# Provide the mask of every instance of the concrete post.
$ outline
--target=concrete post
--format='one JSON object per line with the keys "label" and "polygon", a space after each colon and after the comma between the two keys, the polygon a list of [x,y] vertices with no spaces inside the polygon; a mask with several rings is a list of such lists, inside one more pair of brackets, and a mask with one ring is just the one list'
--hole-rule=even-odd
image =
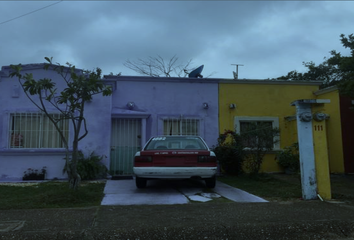
{"label": "concrete post", "polygon": [[298,101],[295,102],[296,110],[298,137],[299,148],[300,160],[301,180],[302,186],[302,196],[304,200],[317,199],[317,185],[316,178],[315,161],[313,141],[312,126],[312,121],[311,104]]}
{"label": "concrete post", "polygon": [[[319,104],[330,103],[330,100],[324,99],[306,99],[294,101],[291,105],[296,107],[296,113],[298,136],[300,160],[300,164],[302,188],[302,195],[304,200],[317,199],[317,194],[318,190],[317,185],[317,175],[323,176],[327,174],[329,180],[329,172],[326,172],[328,168],[322,166],[323,162],[328,162],[328,153],[326,156],[327,146],[322,144],[324,143],[323,135],[319,137],[317,133],[314,138],[313,131],[313,126],[312,121],[313,117],[312,112],[312,106],[318,106]],[[328,187],[330,187],[329,181],[321,181],[321,194],[325,193],[326,198],[330,198],[330,191],[328,195]],[[315,160],[315,155],[314,140],[315,138],[317,144],[316,149],[316,154],[318,154],[316,161]],[[319,158],[327,156],[327,159],[318,160]],[[321,123],[323,129],[325,127],[324,123]],[[318,124],[314,126],[320,125]]]}

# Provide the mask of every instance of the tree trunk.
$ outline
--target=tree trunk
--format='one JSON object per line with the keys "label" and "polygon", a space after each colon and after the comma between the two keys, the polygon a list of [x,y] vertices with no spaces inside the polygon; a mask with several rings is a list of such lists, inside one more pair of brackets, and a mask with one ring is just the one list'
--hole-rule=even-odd
{"label": "tree trunk", "polygon": [[76,136],[74,136],[73,146],[73,150],[71,162],[70,162],[68,171],[69,183],[69,187],[75,190],[77,189],[81,181],[81,177],[78,173],[77,171],[78,155],[78,137]]}

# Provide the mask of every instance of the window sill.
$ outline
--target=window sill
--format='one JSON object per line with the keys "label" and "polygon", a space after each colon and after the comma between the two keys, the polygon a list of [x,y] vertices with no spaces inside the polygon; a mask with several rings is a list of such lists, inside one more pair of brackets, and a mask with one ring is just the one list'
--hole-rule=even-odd
{"label": "window sill", "polygon": [[[21,149],[18,148],[14,149],[4,149],[0,150],[0,155],[7,155],[16,156],[27,155],[25,156],[34,155],[62,155],[66,153],[66,150],[64,149]],[[71,152],[72,150],[70,149],[69,151]]]}

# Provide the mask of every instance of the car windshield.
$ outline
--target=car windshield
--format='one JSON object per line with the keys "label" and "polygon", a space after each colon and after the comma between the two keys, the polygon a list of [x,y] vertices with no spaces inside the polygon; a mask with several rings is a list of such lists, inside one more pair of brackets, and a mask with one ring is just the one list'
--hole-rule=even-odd
{"label": "car windshield", "polygon": [[173,137],[167,136],[165,137],[155,137],[151,139],[145,148],[145,150],[150,150],[161,149],[159,150],[167,149],[176,150],[187,149],[191,149],[206,150],[208,149],[204,142],[198,137]]}

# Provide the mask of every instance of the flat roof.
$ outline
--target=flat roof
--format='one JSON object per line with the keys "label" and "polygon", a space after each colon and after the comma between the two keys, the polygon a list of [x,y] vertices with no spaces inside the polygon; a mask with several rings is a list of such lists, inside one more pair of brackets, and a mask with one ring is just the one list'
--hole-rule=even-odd
{"label": "flat roof", "polygon": [[254,84],[285,85],[309,85],[318,86],[323,83],[320,81],[292,81],[288,80],[266,79],[237,79],[211,78],[200,78],[166,77],[162,77],[140,76],[125,76],[105,75],[104,78],[105,80],[116,81],[128,81],[151,82],[179,82],[202,83],[212,83],[235,84]]}

